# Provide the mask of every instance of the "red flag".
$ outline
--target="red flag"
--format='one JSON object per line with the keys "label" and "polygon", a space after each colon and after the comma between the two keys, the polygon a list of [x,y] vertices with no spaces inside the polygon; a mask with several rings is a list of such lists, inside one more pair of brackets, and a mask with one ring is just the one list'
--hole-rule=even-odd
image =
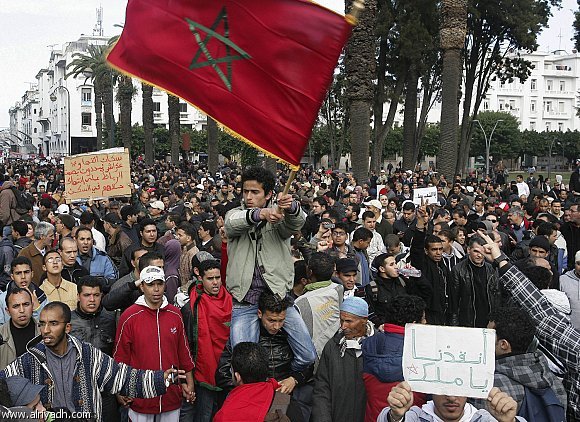
{"label": "red flag", "polygon": [[338,58],[350,33],[350,25],[344,17],[314,3],[304,0],[129,0],[123,34],[108,55],[108,61],[117,69],[179,96],[212,117],[233,134],[269,155],[295,167],[299,165],[320,107],[331,81]]}

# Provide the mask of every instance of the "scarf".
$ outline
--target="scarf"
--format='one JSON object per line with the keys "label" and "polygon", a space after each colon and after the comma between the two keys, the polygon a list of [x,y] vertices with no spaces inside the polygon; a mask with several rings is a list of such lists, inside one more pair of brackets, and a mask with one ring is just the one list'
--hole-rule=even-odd
{"label": "scarf", "polygon": [[211,390],[215,390],[215,374],[221,354],[229,337],[232,309],[232,298],[223,285],[217,296],[212,296],[205,293],[201,282],[198,282],[190,293],[190,302],[194,323],[194,336],[195,340],[191,350],[196,364],[194,375],[195,380],[200,384]]}
{"label": "scarf", "polygon": [[340,352],[340,356],[343,357],[347,349],[355,350],[354,351],[357,358],[362,355],[362,342],[367,338],[374,334],[374,328],[373,324],[369,321],[367,321],[367,331],[364,336],[348,340],[343,334],[339,342]]}

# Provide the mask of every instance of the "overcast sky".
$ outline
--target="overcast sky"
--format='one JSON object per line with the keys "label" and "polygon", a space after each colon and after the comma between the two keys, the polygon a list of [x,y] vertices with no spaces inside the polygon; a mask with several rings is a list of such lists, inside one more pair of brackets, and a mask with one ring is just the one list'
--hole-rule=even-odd
{"label": "overcast sky", "polygon": [[[9,126],[8,109],[20,100],[30,83],[36,83],[35,76],[40,69],[48,65],[52,43],[57,50],[64,42],[77,40],[81,34],[91,35],[96,22],[96,10],[101,4],[103,8],[103,23],[105,35],[112,36],[121,31],[113,25],[123,23],[127,0],[7,0],[2,2],[0,13],[0,129]],[[577,8],[575,0],[562,0],[562,10],[554,12],[554,16],[550,21],[550,27],[540,36],[540,50],[545,51],[563,49],[570,52],[573,46],[571,39],[573,35],[572,25],[573,19],[573,11]],[[339,12],[344,8],[344,0],[320,0],[319,2]]]}

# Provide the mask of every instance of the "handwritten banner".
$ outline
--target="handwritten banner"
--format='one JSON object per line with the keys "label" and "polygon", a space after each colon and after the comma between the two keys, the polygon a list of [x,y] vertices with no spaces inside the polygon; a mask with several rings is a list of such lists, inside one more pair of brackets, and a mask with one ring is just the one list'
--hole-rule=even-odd
{"label": "handwritten banner", "polygon": [[67,201],[84,200],[91,198],[96,199],[105,197],[130,195],[131,191],[129,185],[131,172],[130,168],[129,153],[121,148],[115,148],[98,152],[71,156],[64,159],[65,188]]}
{"label": "handwritten banner", "polygon": [[426,188],[417,188],[413,190],[413,203],[416,205],[421,205],[421,199],[423,199],[425,204],[438,204],[437,197],[437,187],[428,187]]}
{"label": "handwritten banner", "polygon": [[434,326],[415,324],[406,324],[405,329],[403,360],[403,370],[404,378],[410,385],[413,391],[426,393],[481,398],[486,398],[493,387],[495,364],[495,330],[490,329]]}

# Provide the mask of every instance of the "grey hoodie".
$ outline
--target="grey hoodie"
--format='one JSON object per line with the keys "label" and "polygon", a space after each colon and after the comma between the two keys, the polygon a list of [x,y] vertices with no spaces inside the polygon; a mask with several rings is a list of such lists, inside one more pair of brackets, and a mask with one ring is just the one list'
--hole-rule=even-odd
{"label": "grey hoodie", "polygon": [[560,276],[560,290],[566,294],[569,300],[571,309],[570,320],[571,324],[577,329],[580,329],[580,277],[576,274],[574,270],[571,270]]}

